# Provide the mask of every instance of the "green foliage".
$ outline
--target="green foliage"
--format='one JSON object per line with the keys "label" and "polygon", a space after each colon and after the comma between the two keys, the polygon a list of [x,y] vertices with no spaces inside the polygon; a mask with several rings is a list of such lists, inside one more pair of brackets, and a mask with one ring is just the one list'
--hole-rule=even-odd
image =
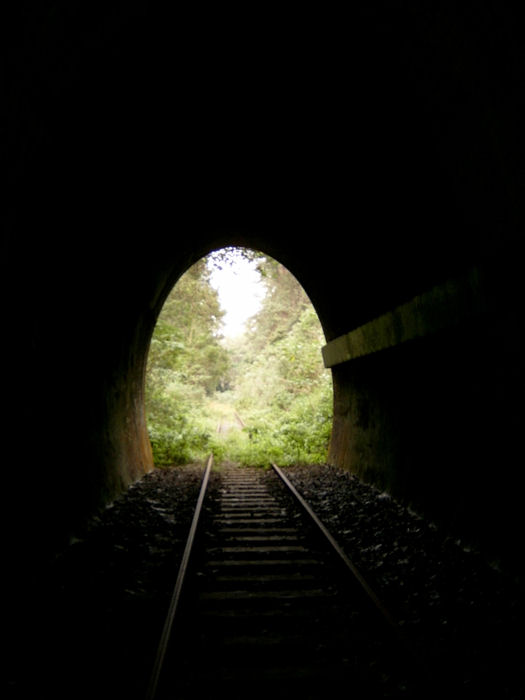
{"label": "green foliage", "polygon": [[201,432],[190,426],[186,417],[181,417],[179,429],[169,430],[163,426],[159,427],[150,426],[149,434],[156,466],[161,467],[188,463],[195,460],[201,459],[210,452],[210,434],[206,432]]}
{"label": "green foliage", "polygon": [[[324,338],[316,313],[298,282],[278,262],[245,250],[244,255],[257,262],[259,272],[266,288],[266,294],[262,308],[252,320],[244,337],[233,342],[222,342],[219,333],[222,314],[216,293],[209,283],[209,262],[201,261],[183,276],[166,302],[152,340],[147,377],[147,406],[150,434],[155,461],[158,466],[194,461],[213,451],[217,462],[226,459],[244,464],[265,465],[271,460],[282,464],[319,462],[326,459],[332,419],[332,393],[331,376],[323,366],[320,351]],[[213,265],[231,264],[236,254],[230,248],[214,256]]]}
{"label": "green foliage", "polygon": [[269,289],[263,308],[252,324],[244,355],[244,366],[239,372],[236,388],[239,409],[249,427],[251,445],[239,461],[246,462],[264,459],[264,453],[272,453],[280,464],[317,462],[326,460],[332,420],[332,392],[331,375],[323,368],[320,350],[325,340],[316,313],[304,292],[295,279],[280,266],[273,264],[268,273]]}
{"label": "green foliage", "polygon": [[209,452],[210,435],[199,411],[194,409],[204,398],[202,393],[197,392],[192,388],[174,380],[162,390],[150,391],[148,397],[148,427],[155,463],[158,466],[187,463]]}
{"label": "green foliage", "polygon": [[146,408],[150,438],[156,466],[193,461],[209,449],[211,431],[201,408],[205,397],[212,395],[221,384],[225,383],[230,370],[228,353],[220,343],[220,323],[223,313],[219,305],[217,294],[209,282],[209,271],[203,259],[183,275],[166,301],[157,323],[150,346],[146,383]]}

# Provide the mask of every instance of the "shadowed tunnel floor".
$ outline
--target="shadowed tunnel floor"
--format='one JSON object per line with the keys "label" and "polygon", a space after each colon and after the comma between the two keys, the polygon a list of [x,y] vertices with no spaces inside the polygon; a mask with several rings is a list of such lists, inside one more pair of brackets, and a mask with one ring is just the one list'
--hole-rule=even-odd
{"label": "shadowed tunnel floor", "polygon": [[[70,548],[37,580],[31,613],[31,624],[37,623],[34,638],[25,639],[24,665],[12,676],[7,697],[28,698],[45,697],[49,688],[57,698],[112,697],[143,698],[202,476],[202,466],[190,465],[151,473],[93,522],[85,537]],[[523,690],[516,633],[522,622],[521,603],[516,585],[482,558],[386,496],[349,475],[324,465],[289,467],[285,471],[328,526],[392,612],[424,668],[424,697],[441,697],[444,692],[464,698],[479,697],[480,691],[489,689],[499,698],[516,698]],[[221,489],[221,469],[212,472],[209,500]]]}

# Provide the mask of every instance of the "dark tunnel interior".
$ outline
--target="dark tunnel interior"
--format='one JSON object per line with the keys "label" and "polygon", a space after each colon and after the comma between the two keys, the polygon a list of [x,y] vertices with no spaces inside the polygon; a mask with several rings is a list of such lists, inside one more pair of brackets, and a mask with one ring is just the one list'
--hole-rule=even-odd
{"label": "dark tunnel interior", "polygon": [[[153,467],[143,408],[144,373],[150,339],[162,303],[180,275],[201,256],[226,244],[257,248],[280,260],[300,281],[317,311],[328,342],[372,328],[359,355],[333,364],[334,420],[329,462],[389,491],[417,510],[472,538],[515,569],[523,567],[515,552],[521,520],[518,483],[523,415],[522,260],[517,250],[523,227],[523,47],[513,14],[505,5],[435,8],[425,3],[366,3],[355,7],[344,21],[327,11],[231,13],[220,7],[200,15],[138,3],[56,3],[20,4],[4,27],[7,64],[3,157],[7,178],[2,214],[2,397],[4,514],[8,522],[6,552],[17,596],[28,571],[64,547],[83,522]],[[380,318],[393,330],[381,347],[373,345],[383,332]]]}

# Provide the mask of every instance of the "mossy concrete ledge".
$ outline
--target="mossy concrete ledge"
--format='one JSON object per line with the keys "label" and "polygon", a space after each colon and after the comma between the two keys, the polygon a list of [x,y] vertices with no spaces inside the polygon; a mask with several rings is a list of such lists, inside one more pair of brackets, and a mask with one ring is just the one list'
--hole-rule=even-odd
{"label": "mossy concrete ledge", "polygon": [[413,339],[420,338],[461,324],[482,314],[487,307],[479,268],[473,268],[468,274],[437,286],[373,320],[333,340],[322,348],[323,360],[326,368],[331,368],[342,363],[396,346]]}

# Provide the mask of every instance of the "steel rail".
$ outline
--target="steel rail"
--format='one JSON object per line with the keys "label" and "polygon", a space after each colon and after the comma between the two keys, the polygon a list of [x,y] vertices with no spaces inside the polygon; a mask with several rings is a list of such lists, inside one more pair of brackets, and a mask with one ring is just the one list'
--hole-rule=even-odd
{"label": "steel rail", "polygon": [[392,616],[370,586],[356,566],[349,558],[335,539],[310,506],[278,466],[273,463],[270,463],[273,469],[287,487],[321,533],[342,562],[351,573],[388,625],[394,627],[398,627]]}
{"label": "steel rail", "polygon": [[176,581],[170,604],[160,639],[146,696],[146,700],[153,700],[156,696],[160,677],[164,661],[171,636],[172,630],[192,551],[199,520],[213,462],[213,453],[208,458],[198,498]]}

